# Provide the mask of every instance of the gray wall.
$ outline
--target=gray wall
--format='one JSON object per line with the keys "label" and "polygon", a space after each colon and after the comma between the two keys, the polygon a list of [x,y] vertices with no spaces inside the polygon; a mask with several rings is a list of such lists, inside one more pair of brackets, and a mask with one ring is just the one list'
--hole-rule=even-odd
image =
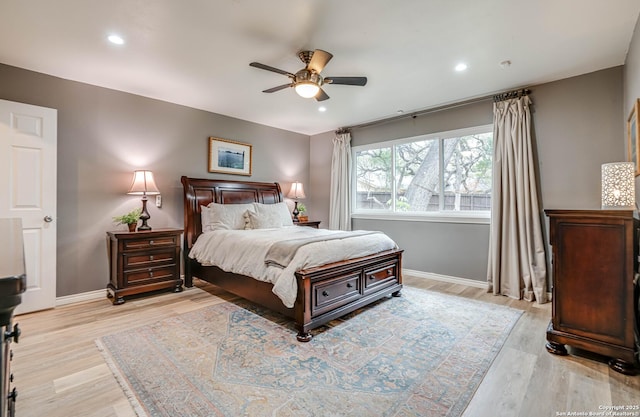
{"label": "gray wall", "polygon": [[[624,144],[622,140],[622,66],[532,87],[533,115],[533,137],[538,159],[542,208],[600,208],[600,164],[625,159]],[[389,234],[405,251],[403,266],[410,269],[482,281],[486,280],[489,225],[369,220],[354,219],[353,227],[381,230]],[[353,130],[352,145],[358,145],[434,132],[492,123],[492,102],[480,103],[361,129]],[[329,162],[323,165],[317,164],[311,168],[310,173],[315,193],[329,194],[330,173],[331,134],[311,136],[311,151],[315,158]],[[320,217],[328,218],[328,200],[314,203],[314,209],[323,208],[325,213]]]}
{"label": "gray wall", "polygon": [[[292,181],[299,180],[306,184],[309,180],[309,137],[199,110],[125,93],[66,80],[0,64],[0,98],[58,109],[57,238],[57,297],[105,288],[108,281],[108,267],[105,238],[105,231],[126,228],[113,224],[112,217],[141,206],[140,197],[126,195],[134,169],[152,169],[163,198],[163,208],[156,208],[152,199],[148,205],[151,218],[148,223],[154,228],[167,227],[182,227],[183,219],[181,176],[259,181],[279,181],[286,194]],[[207,151],[209,135],[253,144],[253,173],[251,177],[207,173]]]}
{"label": "gray wall", "polygon": [[[636,24],[635,30],[632,39],[627,55],[624,68],[624,98],[623,119],[622,124],[626,123],[628,116],[636,102],[640,97],[640,18]],[[638,201],[640,194],[640,177],[636,177],[636,201]],[[626,150],[626,132],[625,130],[624,139],[624,145]]]}

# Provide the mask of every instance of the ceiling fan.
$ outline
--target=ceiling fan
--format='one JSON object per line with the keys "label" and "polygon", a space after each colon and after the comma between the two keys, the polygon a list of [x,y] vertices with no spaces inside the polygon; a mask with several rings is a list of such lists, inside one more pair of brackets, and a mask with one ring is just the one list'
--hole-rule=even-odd
{"label": "ceiling fan", "polygon": [[322,77],[320,73],[333,56],[332,54],[323,50],[317,49],[314,51],[302,51],[298,53],[298,57],[306,66],[294,74],[280,69],[256,62],[250,63],[250,66],[278,73],[289,77],[290,81],[289,83],[277,86],[269,89],[263,90],[264,93],[272,93],[292,86],[300,96],[306,98],[314,98],[318,101],[326,100],[330,98],[321,87],[325,84],[334,84],[364,86],[367,82],[367,77]]}

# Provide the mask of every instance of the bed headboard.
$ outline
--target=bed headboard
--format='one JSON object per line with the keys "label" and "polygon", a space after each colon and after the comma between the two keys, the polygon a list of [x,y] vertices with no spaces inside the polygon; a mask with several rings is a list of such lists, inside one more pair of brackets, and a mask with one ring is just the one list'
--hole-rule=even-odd
{"label": "bed headboard", "polygon": [[273,204],[284,201],[281,189],[278,183],[270,183],[190,178],[182,175],[181,180],[183,185],[184,197],[184,250],[188,252],[201,232],[201,219],[200,206],[205,206],[212,202],[223,204],[236,204],[257,202],[265,204]]}

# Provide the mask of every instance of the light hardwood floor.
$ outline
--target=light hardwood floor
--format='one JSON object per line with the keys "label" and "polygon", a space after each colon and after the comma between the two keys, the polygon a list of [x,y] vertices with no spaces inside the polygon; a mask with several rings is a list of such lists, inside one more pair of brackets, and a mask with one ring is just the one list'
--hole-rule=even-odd
{"label": "light hardwood floor", "polygon": [[[134,417],[135,413],[104,361],[94,342],[96,338],[129,327],[134,327],[231,299],[230,295],[196,279],[197,286],[178,294],[168,292],[130,299],[123,305],[113,307],[107,299],[70,305],[47,311],[18,316],[15,321],[21,325],[22,336],[18,344],[11,344],[15,355],[12,366],[18,392],[17,417]],[[465,412],[464,417],[554,417],[569,412],[597,413],[607,406],[640,406],[640,376],[631,377],[609,370],[605,358],[582,352],[563,357],[551,355],[544,348],[546,328],[551,315],[551,304],[540,305],[487,294],[481,289],[418,278],[404,277],[405,285],[513,307],[524,311]]]}

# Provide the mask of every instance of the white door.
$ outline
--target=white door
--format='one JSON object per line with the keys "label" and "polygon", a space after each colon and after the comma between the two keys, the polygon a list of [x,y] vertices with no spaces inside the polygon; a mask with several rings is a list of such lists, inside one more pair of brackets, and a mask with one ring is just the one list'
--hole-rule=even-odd
{"label": "white door", "polygon": [[27,290],[22,296],[22,302],[14,311],[18,314],[55,307],[56,291],[56,186],[57,132],[57,110],[14,102],[0,100],[0,218],[21,218],[23,227],[27,281]]}

